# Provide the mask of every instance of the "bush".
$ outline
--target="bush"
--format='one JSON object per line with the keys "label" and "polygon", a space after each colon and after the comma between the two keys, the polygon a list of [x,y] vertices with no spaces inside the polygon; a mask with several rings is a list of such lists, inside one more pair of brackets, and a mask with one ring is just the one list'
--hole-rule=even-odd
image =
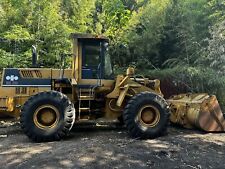
{"label": "bush", "polygon": [[[220,102],[221,108],[225,110],[225,96],[224,92],[225,86],[225,76],[222,76],[219,74],[214,70],[209,68],[197,67],[175,67],[175,68],[160,70],[151,70],[142,72],[142,74],[151,78],[152,79],[156,78],[161,80],[161,85],[162,91],[166,98],[167,98],[174,94],[187,93],[185,92],[198,93],[207,93],[210,95],[216,95],[219,102]],[[141,71],[136,71],[139,72]]]}

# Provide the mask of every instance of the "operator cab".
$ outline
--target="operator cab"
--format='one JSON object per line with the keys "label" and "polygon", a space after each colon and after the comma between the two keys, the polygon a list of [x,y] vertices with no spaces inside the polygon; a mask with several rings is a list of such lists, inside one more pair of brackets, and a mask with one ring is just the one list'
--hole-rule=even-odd
{"label": "operator cab", "polygon": [[111,63],[110,58],[108,54],[108,42],[99,40],[82,40],[82,79],[111,79],[113,76],[112,66]]}
{"label": "operator cab", "polygon": [[109,54],[108,53],[108,46],[109,40],[106,38],[102,36],[97,36],[86,34],[72,34],[72,36],[74,43],[74,56],[73,75],[76,80],[77,84],[88,84],[92,85],[96,84],[101,85],[106,80],[111,80],[112,81],[114,77],[113,72],[112,66]]}
{"label": "operator cab", "polygon": [[77,107],[78,111],[78,120],[85,119],[85,115],[88,115],[88,119],[91,115],[91,112],[100,112],[102,106],[99,107],[95,104],[97,99],[99,105],[105,105],[105,100],[101,101],[102,96],[105,96],[112,91],[115,83],[114,78],[110,57],[108,53],[108,44],[109,40],[102,36],[97,36],[86,34],[72,34],[73,44],[73,51],[74,55],[73,57],[72,80],[73,90],[75,90],[73,98],[77,101],[75,106]]}

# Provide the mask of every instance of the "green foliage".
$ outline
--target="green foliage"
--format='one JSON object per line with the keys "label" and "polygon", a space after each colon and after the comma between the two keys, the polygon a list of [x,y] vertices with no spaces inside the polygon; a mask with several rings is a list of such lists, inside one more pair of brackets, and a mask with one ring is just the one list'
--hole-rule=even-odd
{"label": "green foliage", "polygon": [[166,22],[166,12],[168,8],[169,8],[171,4],[171,0],[164,0],[160,1],[158,0],[154,0],[150,2],[149,2],[146,7],[142,9],[142,10],[137,16],[138,22],[136,27],[130,33],[128,38],[130,38],[130,50],[132,51],[132,55],[136,56],[137,57],[133,59],[137,62],[137,66],[142,65],[142,63],[140,64],[140,59],[146,63],[150,62],[150,67],[145,67],[148,68],[152,68],[152,65],[159,66],[159,59],[160,59],[158,46],[161,42],[163,37],[164,29]]}
{"label": "green foliage", "polygon": [[223,108],[224,110],[225,104],[225,97],[224,93],[225,85],[225,77],[217,73],[214,69],[202,67],[175,67],[171,69],[158,70],[140,71],[139,69],[139,73],[141,73],[151,78],[157,78],[163,81],[167,79],[171,81],[175,87],[179,88],[179,93],[187,92],[181,90],[181,86],[185,86],[185,88],[187,88],[189,92],[196,93],[208,93],[211,95],[216,95],[220,103],[222,109]]}
{"label": "green foliage", "polygon": [[[35,0],[31,1],[25,0],[18,1],[10,0],[2,0],[0,3],[0,9],[2,13],[0,15],[0,21],[2,21],[0,27],[0,37],[7,39],[8,44],[5,42],[1,43],[0,49],[4,50],[12,54],[16,54],[21,60],[26,59],[23,54],[29,52],[32,45],[37,46],[39,56],[40,56],[42,64],[48,67],[58,67],[59,65],[60,56],[64,53],[71,53],[71,44],[69,38],[70,33],[74,31],[77,32],[84,32],[88,31],[88,23],[90,26],[91,17],[92,9],[94,5],[94,2],[89,0],[84,1],[76,0],[67,1],[57,0]],[[24,60],[24,67],[28,66],[26,60]],[[25,43],[29,40],[30,44]],[[22,50],[18,49],[19,47],[24,49]],[[24,46],[28,47],[25,50]],[[22,41],[25,44],[21,44]]]}
{"label": "green foliage", "polygon": [[[112,45],[110,51],[115,65],[125,67],[131,64],[143,69],[162,68],[173,67],[179,65],[183,65],[194,66],[199,64],[202,57],[207,54],[205,49],[209,47],[205,39],[210,38],[209,27],[216,23],[224,19],[224,2],[216,0],[186,0],[182,1],[172,0],[113,0],[109,1],[105,0],[35,0],[32,1],[26,0],[17,1],[13,0],[1,0],[0,5],[0,36],[9,40],[21,43],[22,39],[25,45],[1,45],[1,49],[11,53],[23,54],[24,52],[29,51],[32,44],[26,45],[25,40],[31,42],[36,45],[43,62],[48,66],[58,66],[58,62],[62,53],[70,53],[71,49],[70,42],[68,38],[71,32],[90,33],[103,34],[109,37]],[[16,46],[22,46],[24,50],[13,51]]]}
{"label": "green foliage", "polygon": [[95,6],[95,1],[93,0],[62,0],[61,3],[61,11],[63,19],[73,31],[78,33],[87,32],[93,32],[93,30],[91,26],[93,14]]}
{"label": "green foliage", "polygon": [[11,67],[23,67],[30,66],[31,64],[31,58],[29,53],[25,53],[18,55],[12,54],[3,50],[0,49],[0,64],[1,62],[0,66],[0,70],[4,69],[2,68]]}
{"label": "green foliage", "polygon": [[139,67],[144,59],[144,63],[147,59],[147,61],[152,64],[145,68],[151,68],[158,64],[159,49],[158,47],[161,41],[163,34],[165,23],[166,11],[170,4],[170,0],[155,0],[151,1],[145,2],[145,6],[139,7],[138,12],[132,11],[130,19],[121,34],[122,38],[117,41],[117,43],[114,43],[114,50],[112,50],[112,54],[115,58],[115,62],[120,66],[125,66],[130,64],[134,64]]}
{"label": "green foliage", "polygon": [[210,32],[211,34],[211,38],[207,39],[208,43],[208,47],[206,50],[206,57],[201,58],[201,60],[202,64],[207,65],[208,65],[220,74],[224,75],[225,69],[225,21],[219,23],[214,26]]}
{"label": "green foliage", "polygon": [[225,18],[225,1],[223,0],[209,0],[207,4],[207,6],[209,10],[209,17],[213,23],[217,23],[223,21]]}
{"label": "green foliage", "polygon": [[17,39],[22,39],[26,40],[28,39],[32,39],[30,34],[28,30],[19,25],[14,25],[9,29],[11,30],[6,31],[3,36],[6,39],[12,40]]}
{"label": "green foliage", "polygon": [[207,2],[207,0],[186,0],[182,1],[173,1],[172,7],[168,10],[167,23],[165,33],[165,37],[161,45],[161,53],[164,57],[162,59],[163,67],[173,67],[179,65],[186,65],[191,66],[196,64],[198,57],[202,55],[202,51],[206,46],[204,39],[209,35],[209,29],[208,31],[209,23],[208,14],[205,5]]}

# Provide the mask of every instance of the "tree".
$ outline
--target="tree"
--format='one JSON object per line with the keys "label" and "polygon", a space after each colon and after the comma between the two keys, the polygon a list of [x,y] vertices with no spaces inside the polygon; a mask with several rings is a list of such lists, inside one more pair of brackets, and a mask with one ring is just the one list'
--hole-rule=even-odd
{"label": "tree", "polygon": [[[57,66],[56,62],[59,57],[61,53],[70,51],[70,44],[68,39],[70,31],[69,27],[64,23],[60,14],[60,0],[37,0],[31,1],[23,0],[19,2],[11,0],[8,1],[4,0],[0,3],[4,11],[3,19],[5,20],[5,25],[1,25],[1,34],[4,38],[9,39],[15,41],[19,41],[21,39],[25,40],[30,39],[32,43],[36,45],[41,56],[43,62],[50,66]],[[32,44],[27,45],[27,49],[25,52],[30,50]],[[12,48],[10,53],[14,53]],[[22,55],[25,53],[21,53]]]}
{"label": "tree", "polygon": [[225,1],[223,0],[209,0],[207,4],[208,9],[209,13],[209,17],[211,20],[211,22],[215,24],[216,23],[223,21],[225,18]]}
{"label": "tree", "polygon": [[94,31],[92,27],[93,13],[95,9],[95,0],[61,0],[61,11],[63,19],[73,31],[80,33],[88,32],[90,33],[94,32]]}
{"label": "tree", "polygon": [[222,22],[217,24],[212,28],[210,32],[211,34],[211,38],[208,39],[208,47],[206,51],[206,57],[205,57],[201,60],[203,65],[208,65],[215,70],[220,74],[224,75],[225,69],[225,21]]}
{"label": "tree", "polygon": [[114,0],[110,1],[104,0],[97,0],[96,3],[96,9],[94,13],[94,21],[93,26],[95,30],[95,33],[100,34],[104,34],[110,38],[113,42],[117,40],[121,35],[121,33],[129,21],[129,20],[131,16],[131,11],[125,6],[121,0]]}
{"label": "tree", "polygon": [[166,11],[170,4],[170,0],[163,1],[159,0],[148,1],[145,6],[139,8],[138,11],[133,12],[131,18],[128,22],[123,32],[122,37],[119,42],[116,46],[116,50],[114,50],[112,55],[115,57],[116,56],[117,61],[120,66],[126,66],[124,65],[134,64],[139,67],[146,68],[153,68],[158,66],[159,50],[158,46],[161,42],[163,36],[163,32],[165,24]]}
{"label": "tree", "polygon": [[202,54],[203,50],[206,46],[204,39],[209,36],[209,31],[208,29],[210,25],[210,21],[208,18],[208,12],[205,6],[208,0],[190,0],[178,1],[174,0],[171,7],[168,11],[167,20],[167,24],[165,30],[165,35],[161,45],[161,56],[164,56],[164,65],[167,66],[173,67],[177,65],[187,65],[191,66],[197,63],[197,61]]}

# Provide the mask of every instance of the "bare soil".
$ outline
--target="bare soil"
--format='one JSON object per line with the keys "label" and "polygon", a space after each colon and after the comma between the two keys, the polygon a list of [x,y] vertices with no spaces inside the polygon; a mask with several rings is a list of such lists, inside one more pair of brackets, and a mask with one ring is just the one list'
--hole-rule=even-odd
{"label": "bare soil", "polygon": [[166,135],[153,140],[139,140],[131,139],[124,127],[117,127],[114,125],[95,127],[85,127],[75,126],[69,137],[59,142],[37,143],[31,142],[23,133],[18,122],[9,120],[4,121],[0,121],[0,168],[19,168],[24,169],[29,168],[44,168],[48,169],[63,168],[97,168],[106,169],[110,168],[119,169],[130,168],[135,169],[144,168],[183,169],[224,169],[225,167],[224,160],[225,162],[225,133],[215,134],[207,134],[196,131],[170,127]]}

